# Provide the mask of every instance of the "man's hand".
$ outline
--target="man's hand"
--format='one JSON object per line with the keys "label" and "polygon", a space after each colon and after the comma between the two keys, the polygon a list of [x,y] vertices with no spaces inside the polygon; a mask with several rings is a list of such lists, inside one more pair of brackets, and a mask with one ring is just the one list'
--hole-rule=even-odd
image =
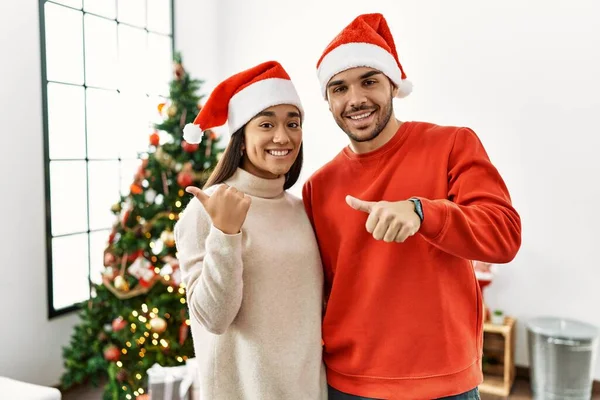
{"label": "man's hand", "polygon": [[371,202],[358,199],[351,196],[346,196],[346,201],[350,207],[369,214],[366,224],[367,231],[372,234],[376,240],[383,240],[386,242],[395,242],[402,243],[409,237],[417,233],[420,227],[421,223],[419,216],[415,211],[414,204],[410,201],[386,202],[388,201]]}
{"label": "man's hand", "polygon": [[192,194],[200,201],[211,218],[213,225],[223,233],[232,235],[239,233],[247,215],[251,202],[251,198],[233,187],[222,184],[217,189],[210,197],[200,189],[193,186],[186,187],[186,192]]}

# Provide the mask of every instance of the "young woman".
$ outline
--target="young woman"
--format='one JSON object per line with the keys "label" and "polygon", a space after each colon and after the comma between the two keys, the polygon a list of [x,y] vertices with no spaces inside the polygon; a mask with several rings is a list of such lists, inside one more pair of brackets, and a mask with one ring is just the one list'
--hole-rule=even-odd
{"label": "young woman", "polygon": [[189,187],[185,190],[194,195],[175,228],[178,255],[186,286],[196,357],[199,361],[201,398],[215,400],[314,400],[327,399],[324,367],[322,362],[321,329],[323,274],[318,248],[301,200],[286,192],[299,178],[302,162],[302,106],[291,80],[281,65],[272,60],[235,75],[218,85],[192,124],[185,127],[184,139],[197,143],[202,131],[228,123],[231,139],[220,161],[203,189]]}

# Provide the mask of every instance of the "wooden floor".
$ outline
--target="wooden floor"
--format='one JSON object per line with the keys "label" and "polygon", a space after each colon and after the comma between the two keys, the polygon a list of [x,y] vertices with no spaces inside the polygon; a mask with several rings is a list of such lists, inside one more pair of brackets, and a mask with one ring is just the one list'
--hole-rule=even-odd
{"label": "wooden floor", "polygon": [[[101,400],[102,388],[96,388],[80,387],[70,390],[63,394],[63,400]],[[516,379],[511,395],[506,399],[511,400],[519,400],[532,399],[531,393],[528,381],[523,379]],[[506,398],[491,395],[481,394],[481,400],[503,400]],[[591,398],[594,400],[600,400],[600,394],[596,394]]]}

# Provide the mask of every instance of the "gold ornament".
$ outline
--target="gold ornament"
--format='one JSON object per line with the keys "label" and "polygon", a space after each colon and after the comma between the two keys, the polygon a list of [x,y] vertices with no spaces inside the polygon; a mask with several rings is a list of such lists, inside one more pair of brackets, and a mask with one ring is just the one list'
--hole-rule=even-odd
{"label": "gold ornament", "polygon": [[155,317],[151,319],[150,319],[149,323],[152,331],[158,333],[162,333],[166,330],[167,326],[167,323],[163,318],[159,317]]}
{"label": "gold ornament", "polygon": [[116,289],[125,292],[129,291],[129,285],[128,283],[124,277],[120,275],[118,275],[114,280],[114,285]]}
{"label": "gold ornament", "polygon": [[120,202],[117,202],[119,203],[115,203],[111,208],[111,210],[113,213],[117,213],[120,212],[122,207]]}
{"label": "gold ornament", "polygon": [[160,238],[167,247],[172,247],[175,245],[175,241],[174,234],[172,231],[166,230],[161,233],[161,234]]}
{"label": "gold ornament", "polygon": [[176,116],[177,114],[177,107],[173,105],[172,105],[170,106],[169,106],[167,111],[167,115],[172,118]]}

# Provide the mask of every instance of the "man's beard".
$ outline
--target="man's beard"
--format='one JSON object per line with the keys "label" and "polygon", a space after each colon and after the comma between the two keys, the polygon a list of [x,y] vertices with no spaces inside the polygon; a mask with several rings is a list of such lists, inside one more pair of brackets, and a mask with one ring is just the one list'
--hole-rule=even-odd
{"label": "man's beard", "polygon": [[[393,100],[390,96],[390,99],[383,110],[383,118],[379,121],[377,121],[376,125],[373,130],[369,135],[360,137],[356,135],[349,129],[345,123],[345,118],[341,117],[335,118],[337,124],[346,134],[352,141],[357,142],[367,142],[372,140],[378,137],[388,123],[392,115],[393,109]],[[357,108],[353,108],[350,112],[355,112],[363,110],[371,110],[370,107],[362,106]]]}

